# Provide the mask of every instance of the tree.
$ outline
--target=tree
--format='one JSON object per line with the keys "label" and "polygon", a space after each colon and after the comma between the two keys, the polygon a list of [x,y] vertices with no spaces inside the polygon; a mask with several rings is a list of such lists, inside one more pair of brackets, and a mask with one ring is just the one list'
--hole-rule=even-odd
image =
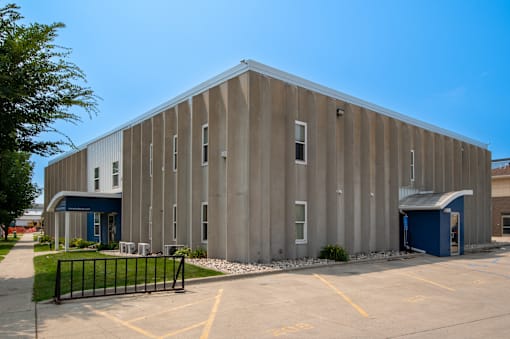
{"label": "tree", "polygon": [[[71,51],[54,43],[58,30],[65,27],[63,23],[54,23],[50,25],[35,23],[25,25],[20,22],[23,18],[18,11],[19,7],[13,4],[9,4],[0,9],[0,150],[19,151],[42,155],[53,155],[62,151],[62,146],[73,146],[71,139],[53,126],[56,121],[75,123],[81,122],[81,117],[68,110],[73,107],[80,107],[90,115],[97,112],[97,97],[90,88],[82,85],[87,82],[85,76],[80,68],[68,60]],[[60,134],[57,141],[47,141],[38,139],[39,135],[50,132]]]}
{"label": "tree", "polygon": [[5,232],[5,240],[7,240],[8,230],[10,223],[24,213],[22,212],[30,206],[39,193],[39,190],[36,185],[32,183],[33,163],[29,161],[30,156],[27,152],[11,151],[0,151],[0,225]]}

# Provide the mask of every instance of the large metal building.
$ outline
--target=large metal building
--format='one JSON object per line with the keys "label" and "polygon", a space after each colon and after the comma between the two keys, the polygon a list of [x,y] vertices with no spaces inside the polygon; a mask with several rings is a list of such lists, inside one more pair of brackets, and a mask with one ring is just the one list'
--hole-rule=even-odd
{"label": "large metal building", "polygon": [[[209,257],[248,262],[264,262],[281,258],[316,257],[325,244],[339,244],[352,253],[399,249],[402,245],[402,211],[400,202],[408,196],[425,192],[439,193],[472,191],[473,195],[464,197],[463,226],[463,243],[470,244],[490,242],[491,156],[485,144],[370,103],[248,59],[108,134],[50,162],[45,171],[45,203],[50,212],[46,212],[46,231],[63,235],[65,226],[69,236],[106,241],[118,240],[149,243],[153,252],[161,251],[164,245],[179,244],[207,249]],[[122,195],[122,211],[105,216],[85,207],[66,209],[63,199],[86,191],[90,200],[117,193]],[[115,232],[101,230],[114,227]]]}

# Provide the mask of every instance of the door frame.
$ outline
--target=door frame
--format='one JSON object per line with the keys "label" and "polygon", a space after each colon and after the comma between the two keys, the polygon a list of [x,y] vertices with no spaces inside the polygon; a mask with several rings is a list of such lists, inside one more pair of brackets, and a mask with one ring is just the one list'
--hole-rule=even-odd
{"label": "door frame", "polygon": [[[460,235],[461,229],[460,224],[461,222],[460,217],[460,213],[458,212],[451,212],[450,215],[450,223],[449,227],[450,237],[450,255],[460,255],[460,239],[461,233]],[[456,215],[457,217],[457,248],[456,252],[452,252],[453,244],[452,229],[454,225],[452,224],[453,216]]]}

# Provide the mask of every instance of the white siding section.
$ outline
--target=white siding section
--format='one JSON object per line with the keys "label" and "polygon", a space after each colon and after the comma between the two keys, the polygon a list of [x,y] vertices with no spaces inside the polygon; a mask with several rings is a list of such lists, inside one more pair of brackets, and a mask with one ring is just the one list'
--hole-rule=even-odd
{"label": "white siding section", "polygon": [[[94,168],[99,167],[100,177],[99,192],[112,193],[122,192],[122,131],[118,131],[92,143],[87,146],[87,188],[89,192],[94,192]],[[119,187],[113,187],[112,170],[113,170],[112,165],[115,160],[119,162]]]}

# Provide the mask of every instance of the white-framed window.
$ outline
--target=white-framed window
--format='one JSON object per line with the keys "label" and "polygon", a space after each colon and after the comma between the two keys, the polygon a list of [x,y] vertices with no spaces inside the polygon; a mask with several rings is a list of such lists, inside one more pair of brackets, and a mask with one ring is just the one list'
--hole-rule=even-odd
{"label": "white-framed window", "polygon": [[100,213],[97,213],[97,212],[93,214],[93,220],[94,232],[94,236],[98,237],[99,235],[100,237]]}
{"label": "white-framed window", "polygon": [[202,124],[202,165],[207,165],[208,161],[208,124],[204,124],[203,126]]}
{"label": "white-framed window", "polygon": [[307,201],[295,201],[295,227],[296,237],[295,244],[302,244],[307,243]]}
{"label": "white-framed window", "polygon": [[100,189],[100,172],[99,167],[95,167],[94,170],[94,190],[97,191]]}
{"label": "white-framed window", "polygon": [[502,233],[505,235],[510,234],[510,214],[503,214],[502,217]]}
{"label": "white-framed window", "polygon": [[178,143],[177,145],[178,140],[178,136],[176,135],[174,135],[173,138],[173,171],[176,172],[177,170],[177,163],[178,147]]}
{"label": "white-framed window", "polygon": [[177,240],[177,204],[174,204],[173,207],[173,240]]}
{"label": "white-framed window", "polygon": [[112,164],[112,187],[114,188],[119,186],[119,161],[114,161]]}
{"label": "white-framed window", "polygon": [[307,124],[304,122],[295,120],[295,159],[296,163],[301,164],[306,164],[307,160]]}
{"label": "white-framed window", "polygon": [[410,152],[410,181],[413,182],[415,181],[415,152],[416,151],[412,150]]}
{"label": "white-framed window", "polygon": [[152,142],[149,146],[149,173],[151,178],[153,175],[153,145]]}
{"label": "white-framed window", "polygon": [[206,202],[202,202],[201,209],[201,239],[203,243],[207,243],[208,239],[208,203]]}

